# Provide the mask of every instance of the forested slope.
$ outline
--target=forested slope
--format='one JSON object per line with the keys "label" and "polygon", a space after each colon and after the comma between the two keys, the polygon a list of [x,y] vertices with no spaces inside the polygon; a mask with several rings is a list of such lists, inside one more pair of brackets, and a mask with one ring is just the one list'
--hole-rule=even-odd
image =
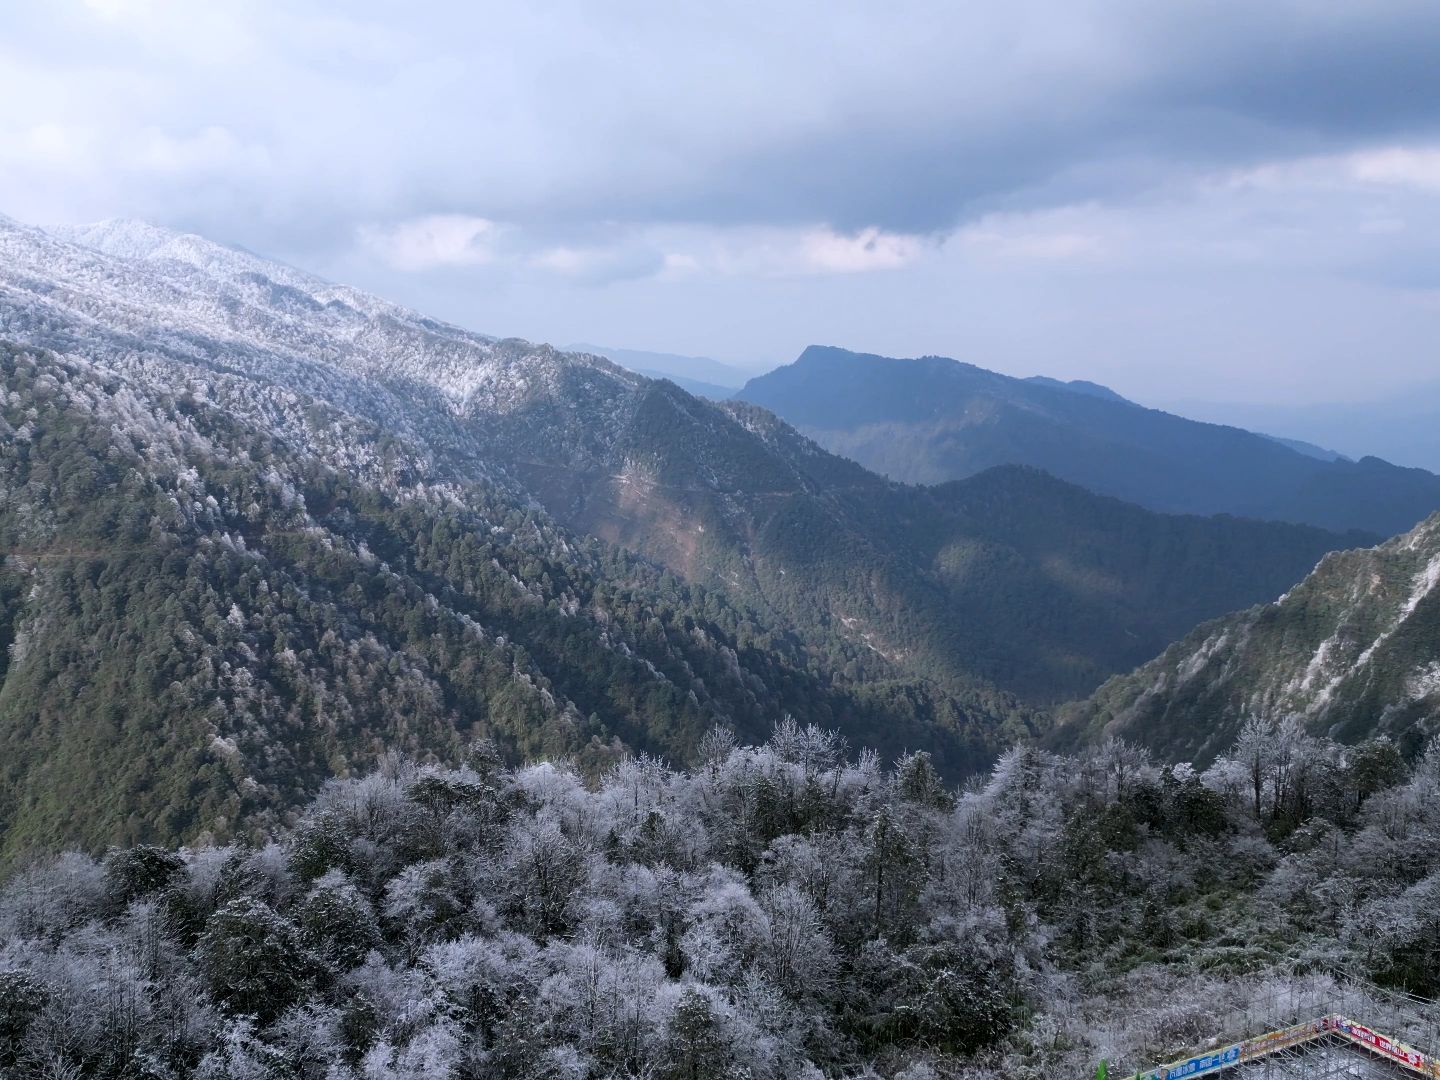
{"label": "forested slope", "polygon": [[[922,755],[885,769],[871,752],[854,757],[832,734],[783,723],[763,747],[741,747],[723,730],[710,734],[689,773],[645,759],[623,761],[591,787],[563,765],[502,769],[490,747],[475,744],[443,768],[388,758],[374,775],[329,783],[292,833],[264,846],[115,849],[99,861],[78,854],[32,866],[0,887],[0,1070],[9,1075],[292,1077],[301,1080],[516,1078],[1023,1080],[1091,1075],[1102,1057],[1122,1076],[1204,1046],[1257,1034],[1246,1025],[1305,986],[1323,991],[1333,968],[1426,995],[1440,990],[1440,753],[1433,749],[1410,769],[1384,740],[1344,749],[1292,726],[1254,728],[1207,773],[1157,767],[1137,748],[1115,741],[1068,759],[1025,748],[1007,754],[983,783],[952,795]],[[1347,990],[1358,1015],[1394,1018]]]}
{"label": "forested slope", "polygon": [[[772,414],[749,404],[704,402],[665,382],[596,387],[588,375],[561,373],[539,393],[483,425],[490,460],[502,462],[561,520],[578,530],[615,540],[692,579],[724,589],[793,626],[837,634],[873,653],[873,663],[919,675],[964,694],[981,681],[1045,706],[1089,691],[1111,674],[1142,662],[1206,617],[1283,592],[1327,551],[1373,539],[1300,525],[1158,514],[1084,491],[1031,468],[998,468],[956,484],[929,488],[892,483],[818,447]],[[601,427],[589,419],[598,412],[612,419]]]}
{"label": "forested slope", "polygon": [[716,721],[756,734],[787,712],[877,740],[891,753],[928,746],[953,773],[981,766],[1005,739],[1023,732],[1026,712],[996,693],[970,711],[916,683],[844,680],[793,636],[612,546],[568,534],[519,496],[483,483],[434,488],[405,479],[418,466],[390,436],[313,407],[313,436],[369,447],[392,482],[363,483],[339,473],[196,398],[160,399],[90,365],[25,350],[0,350],[5,396],[1,413],[0,626],[8,646],[0,663],[0,822],[4,855],[64,844],[176,839],[256,828],[307,797],[329,776],[366,766],[384,751],[451,752],[477,734],[492,737],[511,755],[576,754],[593,768],[632,748],[688,759],[701,733]]}

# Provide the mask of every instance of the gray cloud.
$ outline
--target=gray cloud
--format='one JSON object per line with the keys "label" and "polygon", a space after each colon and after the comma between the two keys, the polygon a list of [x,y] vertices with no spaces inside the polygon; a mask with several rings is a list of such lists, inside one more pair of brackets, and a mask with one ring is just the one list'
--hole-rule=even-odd
{"label": "gray cloud", "polygon": [[315,3],[198,4],[100,0],[89,6],[36,5],[0,16],[9,67],[42,92],[6,99],[5,134],[32,140],[39,120],[75,143],[75,161],[103,169],[77,201],[149,201],[210,229],[233,215],[305,243],[328,243],[358,221],[456,212],[531,225],[674,222],[724,224],[827,223],[840,228],[944,229],[984,211],[1123,193],[1188,168],[1350,148],[1383,138],[1433,132],[1440,120],[1440,7],[1429,0],[1381,0],[1361,5],[1323,5],[1287,0],[1021,2],[1002,6],[937,3],[653,4],[352,5],[342,20]]}
{"label": "gray cloud", "polygon": [[335,275],[488,331],[715,355],[743,363],[786,360],[813,339],[890,353],[945,352],[1015,372],[1102,378],[1139,397],[1333,395],[1366,380],[1397,384],[1433,369],[1440,310],[1428,240],[1440,222],[1440,5],[1431,0],[1011,0],[1004,5],[928,0],[799,0],[781,5],[723,0],[538,0],[496,3],[281,0],[33,0],[0,8],[0,210],[27,221],[79,221],[124,214],[189,228]]}

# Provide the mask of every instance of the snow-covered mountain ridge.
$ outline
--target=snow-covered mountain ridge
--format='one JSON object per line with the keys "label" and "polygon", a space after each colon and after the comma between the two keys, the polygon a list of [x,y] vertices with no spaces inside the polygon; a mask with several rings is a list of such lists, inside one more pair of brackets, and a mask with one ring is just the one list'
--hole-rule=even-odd
{"label": "snow-covered mountain ridge", "polygon": [[[206,400],[336,467],[384,482],[367,443],[371,435],[346,436],[351,427],[401,440],[418,474],[433,483],[481,478],[517,489],[496,449],[496,440],[514,440],[520,427],[536,440],[555,443],[571,455],[598,452],[592,444],[611,442],[635,410],[649,381],[597,357],[567,353],[513,339],[501,341],[433,320],[353,288],[333,284],[235,248],[141,222],[115,221],[51,231],[0,221],[0,338],[82,357],[157,393]],[[316,407],[330,415],[322,435],[316,428]],[[584,418],[573,415],[577,397],[588,401]]]}
{"label": "snow-covered mountain ridge", "polygon": [[[430,319],[353,288],[328,283],[297,270],[202,238],[130,220],[50,231],[7,223],[0,230],[0,288],[5,289],[6,334],[43,345],[44,328],[14,320],[14,309],[82,316],[102,326],[86,344],[112,347],[118,335],[165,343],[207,364],[221,362],[258,374],[306,375],[307,389],[323,389],[320,367],[329,376],[364,376],[398,390],[424,388],[458,412],[477,399],[488,410],[503,410],[544,391],[557,379],[557,368],[586,367],[622,386],[634,387],[644,380],[598,357],[559,354],[548,347],[495,339]],[[267,373],[254,355],[264,349],[295,370]]]}

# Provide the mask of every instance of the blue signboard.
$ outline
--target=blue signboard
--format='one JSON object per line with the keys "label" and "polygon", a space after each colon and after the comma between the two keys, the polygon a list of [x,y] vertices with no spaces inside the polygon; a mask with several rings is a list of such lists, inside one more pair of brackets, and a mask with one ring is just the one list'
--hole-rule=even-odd
{"label": "blue signboard", "polygon": [[1235,1064],[1240,1060],[1241,1044],[1236,1045],[1197,1056],[1186,1061],[1159,1068],[1143,1075],[1140,1080],[1180,1080],[1209,1073]]}

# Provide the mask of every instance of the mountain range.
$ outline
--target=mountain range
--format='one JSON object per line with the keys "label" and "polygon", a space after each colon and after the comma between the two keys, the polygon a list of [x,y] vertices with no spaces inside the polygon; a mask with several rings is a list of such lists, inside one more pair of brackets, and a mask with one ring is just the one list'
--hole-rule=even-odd
{"label": "mountain range", "polygon": [[1101,386],[1044,379],[1018,379],[940,357],[900,360],[812,345],[795,362],[749,381],[736,396],[771,410],[823,446],[896,480],[931,484],[962,479],[999,464],[1027,464],[1091,490],[1164,512],[1217,514],[1306,523],[1339,530],[1357,529],[1386,536],[1405,531],[1440,507],[1440,476],[1421,469],[1397,467],[1372,456],[1354,460],[1235,428],[1198,422],[1137,405]]}
{"label": "mountain range", "polygon": [[1366,539],[1299,525],[1156,514],[1017,466],[926,489],[887,480],[823,449],[768,411],[744,402],[711,403],[593,356],[471,333],[244,252],[131,221],[48,232],[0,221],[0,547],[0,859],[47,847],[262,833],[333,775],[350,773],[395,748],[424,757],[484,736],[515,757],[567,754],[593,771],[631,750],[687,759],[712,724],[760,736],[783,714],[836,729],[887,754],[921,747],[952,777],[980,768],[1005,744],[1042,728],[1041,711],[1149,658],[1203,619],[1279,594],[1330,550]]}

